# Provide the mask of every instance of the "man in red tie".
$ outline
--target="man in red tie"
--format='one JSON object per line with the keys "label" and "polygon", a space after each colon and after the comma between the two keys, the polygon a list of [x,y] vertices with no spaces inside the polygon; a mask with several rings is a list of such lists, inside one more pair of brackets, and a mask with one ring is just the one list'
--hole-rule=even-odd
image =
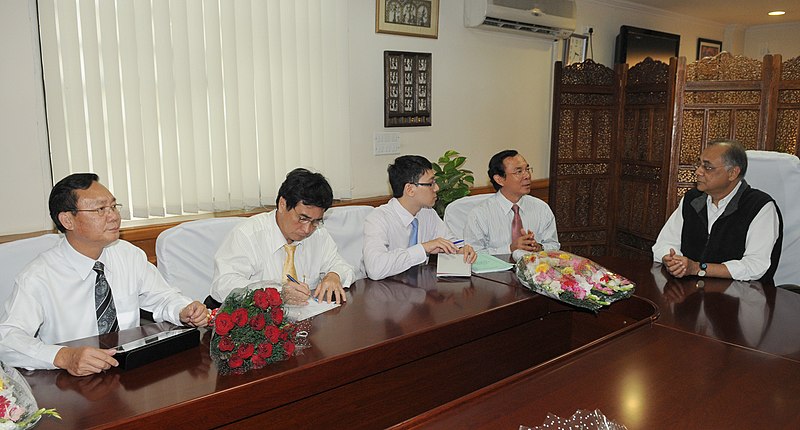
{"label": "man in red tie", "polygon": [[504,150],[492,157],[489,163],[488,175],[496,191],[494,196],[484,201],[469,213],[464,233],[464,239],[475,247],[476,251],[483,251],[493,254],[507,254],[519,250],[530,252],[544,250],[556,250],[560,248],[554,216],[548,205],[541,200],[529,195],[531,184],[531,169],[525,158],[515,150]]}

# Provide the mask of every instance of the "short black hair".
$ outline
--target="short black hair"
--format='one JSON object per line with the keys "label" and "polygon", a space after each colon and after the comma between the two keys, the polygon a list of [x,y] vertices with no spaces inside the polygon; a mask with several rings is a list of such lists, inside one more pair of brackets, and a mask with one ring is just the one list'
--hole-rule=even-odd
{"label": "short black hair", "polygon": [[429,160],[424,157],[416,155],[405,155],[395,159],[393,164],[390,164],[387,169],[390,184],[392,189],[393,197],[398,198],[403,197],[403,192],[406,184],[418,182],[421,177],[428,171],[433,169],[432,164]]}
{"label": "short black hair", "polygon": [[738,141],[731,139],[719,139],[710,142],[708,146],[722,145],[727,147],[727,150],[721,156],[724,164],[727,170],[737,166],[740,168],[739,179],[745,176],[747,170],[748,162],[746,151],[743,145]]}
{"label": "short black hair", "polygon": [[315,173],[303,168],[296,168],[287,174],[286,178],[279,188],[278,195],[276,199],[276,207],[282,197],[286,200],[287,210],[293,209],[299,202],[305,205],[318,207],[326,210],[332,206],[333,200],[333,194],[332,189],[325,177],[319,173]]}
{"label": "short black hair", "polygon": [[493,178],[496,174],[504,178],[506,177],[505,168],[503,162],[506,158],[518,156],[518,151],[514,150],[503,150],[492,157],[489,162],[487,173],[495,191],[499,191],[501,187]]}
{"label": "short black hair", "polygon": [[61,212],[71,212],[76,215],[78,199],[77,193],[74,190],[86,190],[95,182],[99,182],[99,178],[97,174],[91,173],[74,173],[62,179],[55,184],[49,195],[49,208],[50,216],[59,231],[64,233],[67,229],[63,226],[58,217]]}

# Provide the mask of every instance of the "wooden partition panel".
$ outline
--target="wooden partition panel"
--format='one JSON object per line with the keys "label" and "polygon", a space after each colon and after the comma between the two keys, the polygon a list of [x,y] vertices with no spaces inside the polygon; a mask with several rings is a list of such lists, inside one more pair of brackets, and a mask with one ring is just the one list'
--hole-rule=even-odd
{"label": "wooden partition panel", "polygon": [[800,155],[800,57],[796,57],[781,64],[780,80],[777,86],[777,98],[775,141],[774,150],[782,152]]}

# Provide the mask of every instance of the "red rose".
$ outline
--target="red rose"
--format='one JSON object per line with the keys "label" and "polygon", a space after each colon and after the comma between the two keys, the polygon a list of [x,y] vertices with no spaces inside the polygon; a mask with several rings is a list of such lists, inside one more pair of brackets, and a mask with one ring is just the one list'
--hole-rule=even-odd
{"label": "red rose", "polygon": [[266,362],[266,358],[259,355],[253,355],[252,360],[251,358],[251,363],[253,366],[253,368],[257,368],[256,369],[264,367],[267,363]]}
{"label": "red rose", "polygon": [[295,349],[295,344],[292,342],[286,342],[284,345],[284,349],[287,355],[287,357],[292,355],[294,353]]}
{"label": "red rose", "polygon": [[270,343],[274,344],[278,342],[280,334],[280,330],[276,327],[273,325],[269,325],[264,328],[264,333],[266,337],[269,341]]}
{"label": "red rose", "polygon": [[216,317],[215,324],[215,330],[217,334],[223,336],[229,333],[234,326],[234,322],[232,318],[231,314],[225,313],[218,313]]}
{"label": "red rose", "polygon": [[232,339],[228,336],[225,336],[220,339],[218,346],[219,350],[222,352],[232,351],[234,349],[235,345]]}
{"label": "red rose", "polygon": [[279,324],[282,322],[283,318],[283,310],[279,307],[277,308],[272,309],[271,314],[272,319],[274,324]]}
{"label": "red rose", "polygon": [[255,290],[253,299],[256,306],[261,309],[265,310],[269,307],[270,303],[269,298],[269,293],[263,289],[258,289],[260,290]]}
{"label": "red rose", "polygon": [[274,288],[267,288],[266,291],[268,295],[269,304],[272,306],[278,306],[282,304],[282,300],[279,292]]}
{"label": "red rose", "polygon": [[237,326],[242,327],[247,324],[248,320],[248,314],[246,308],[239,308],[234,311],[231,316],[232,316],[234,322]]}
{"label": "red rose", "polygon": [[258,356],[263,359],[267,359],[271,357],[273,351],[273,347],[272,344],[268,343],[264,343],[259,345],[258,350]]}
{"label": "red rose", "polygon": [[244,363],[242,358],[237,355],[232,355],[228,361],[228,363],[229,367],[233,369],[241,367]]}
{"label": "red rose", "polygon": [[254,345],[249,343],[247,344],[241,345],[237,351],[237,355],[242,359],[246,359],[250,358],[253,354],[254,350]]}
{"label": "red rose", "polygon": [[255,330],[258,331],[262,330],[266,324],[264,316],[262,313],[259,313],[250,319],[250,327]]}
{"label": "red rose", "polygon": [[286,341],[289,337],[290,333],[292,330],[291,328],[287,328],[281,331],[280,339],[284,341]]}

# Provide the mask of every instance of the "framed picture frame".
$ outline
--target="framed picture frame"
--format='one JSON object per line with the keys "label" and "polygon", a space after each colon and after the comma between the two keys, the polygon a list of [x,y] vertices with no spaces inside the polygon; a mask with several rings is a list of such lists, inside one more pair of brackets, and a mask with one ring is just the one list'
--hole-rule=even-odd
{"label": "framed picture frame", "polygon": [[564,48],[563,65],[567,66],[575,63],[579,63],[585,61],[586,57],[588,42],[588,36],[579,34],[572,34],[569,38],[565,39]]}
{"label": "framed picture frame", "polygon": [[697,49],[697,61],[703,58],[716,56],[718,54],[722,51],[722,42],[715,40],[700,38],[698,38]]}
{"label": "framed picture frame", "polygon": [[425,53],[394,51],[384,51],[384,100],[384,127],[398,127],[431,126],[431,101],[432,53]]}
{"label": "framed picture frame", "polygon": [[438,38],[439,0],[376,0],[376,32],[419,37]]}

